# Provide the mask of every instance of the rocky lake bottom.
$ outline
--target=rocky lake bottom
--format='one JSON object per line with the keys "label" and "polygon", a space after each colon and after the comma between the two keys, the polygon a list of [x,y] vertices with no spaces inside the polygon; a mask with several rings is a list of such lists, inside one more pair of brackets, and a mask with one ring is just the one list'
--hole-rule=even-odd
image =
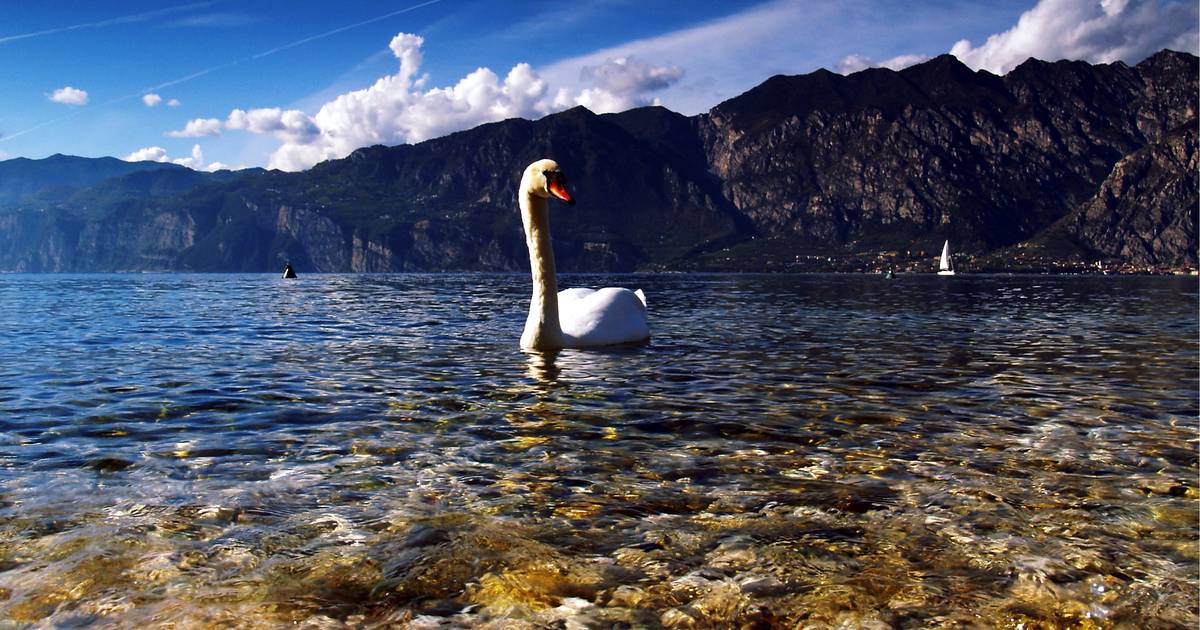
{"label": "rocky lake bottom", "polygon": [[291,282],[267,275],[0,275],[0,627],[629,628],[1194,628],[1200,620],[1197,285],[1193,278],[970,275],[693,275],[563,276],[561,287],[617,285],[646,290],[654,339],[642,347],[527,355],[516,347],[528,302],[528,277],[501,274],[305,275]]}

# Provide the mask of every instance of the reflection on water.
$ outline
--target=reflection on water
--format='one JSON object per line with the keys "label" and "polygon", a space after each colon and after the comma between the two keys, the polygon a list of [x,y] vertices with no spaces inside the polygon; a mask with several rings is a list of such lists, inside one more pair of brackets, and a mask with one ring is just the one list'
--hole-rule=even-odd
{"label": "reflection on water", "polygon": [[[318,276],[287,282],[267,276],[1,276],[0,284],[0,620],[46,626],[307,627],[816,627],[1195,627],[1197,623],[1197,289],[1193,279],[1137,278],[786,276],[638,276],[618,279],[650,295],[654,339],[648,347],[538,354],[517,349],[528,279],[508,275]],[[609,283],[609,279],[566,277],[563,286]]]}
{"label": "reflection on water", "polygon": [[561,370],[557,364],[559,351],[526,351],[526,361],[528,368],[526,373],[531,380],[549,383],[556,383]]}

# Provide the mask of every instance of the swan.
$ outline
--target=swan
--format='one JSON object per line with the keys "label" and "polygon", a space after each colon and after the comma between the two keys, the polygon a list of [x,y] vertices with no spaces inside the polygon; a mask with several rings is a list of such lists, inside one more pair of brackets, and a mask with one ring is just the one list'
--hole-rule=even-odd
{"label": "swan", "polygon": [[533,291],[528,315],[520,343],[522,349],[541,351],[643,342],[650,339],[644,292],[612,287],[599,289],[572,288],[558,292],[554,257],[549,230],[548,199],[551,195],[572,206],[576,202],[566,189],[566,179],[554,160],[543,159],[531,163],[523,172],[518,197],[530,258]]}

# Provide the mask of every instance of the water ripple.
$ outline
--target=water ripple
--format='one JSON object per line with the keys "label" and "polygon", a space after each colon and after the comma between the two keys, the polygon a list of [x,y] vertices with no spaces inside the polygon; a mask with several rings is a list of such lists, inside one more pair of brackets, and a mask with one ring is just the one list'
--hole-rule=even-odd
{"label": "water ripple", "polygon": [[114,624],[474,627],[501,618],[531,626],[947,627],[987,620],[1017,626],[1145,625],[1195,627],[1197,619],[1197,292],[1194,280],[1167,278],[954,277],[644,275],[619,278],[565,276],[563,286],[616,283],[643,287],[650,298],[655,339],[646,347],[524,355],[517,348],[529,280],[517,275],[306,276],[292,283],[264,275],[0,275],[0,617],[54,627],[103,621]]}

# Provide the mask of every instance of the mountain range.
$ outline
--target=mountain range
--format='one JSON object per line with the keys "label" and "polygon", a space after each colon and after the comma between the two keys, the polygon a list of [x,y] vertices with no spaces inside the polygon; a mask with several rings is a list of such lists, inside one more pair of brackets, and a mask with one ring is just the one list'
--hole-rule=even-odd
{"label": "mountain range", "polygon": [[516,119],[493,123],[413,145],[367,147],[297,174],[257,169],[203,173],[172,164],[61,156],[0,161],[0,271],[279,271],[287,260],[301,273],[526,269],[528,261],[514,196],[523,166],[543,156],[558,161],[579,204],[551,212],[559,271],[701,270],[794,271],[897,269],[929,270],[945,239],[954,244],[960,270],[1177,270],[1197,267],[1197,128],[1198,62],[1194,55],[1163,50],[1136,65],[1029,60],[1003,76],[972,70],[948,54],[899,71],[877,68],[844,76],[823,70],[800,76],[776,76],[702,114],[687,117],[657,106],[600,116],[580,107],[532,121]]}

